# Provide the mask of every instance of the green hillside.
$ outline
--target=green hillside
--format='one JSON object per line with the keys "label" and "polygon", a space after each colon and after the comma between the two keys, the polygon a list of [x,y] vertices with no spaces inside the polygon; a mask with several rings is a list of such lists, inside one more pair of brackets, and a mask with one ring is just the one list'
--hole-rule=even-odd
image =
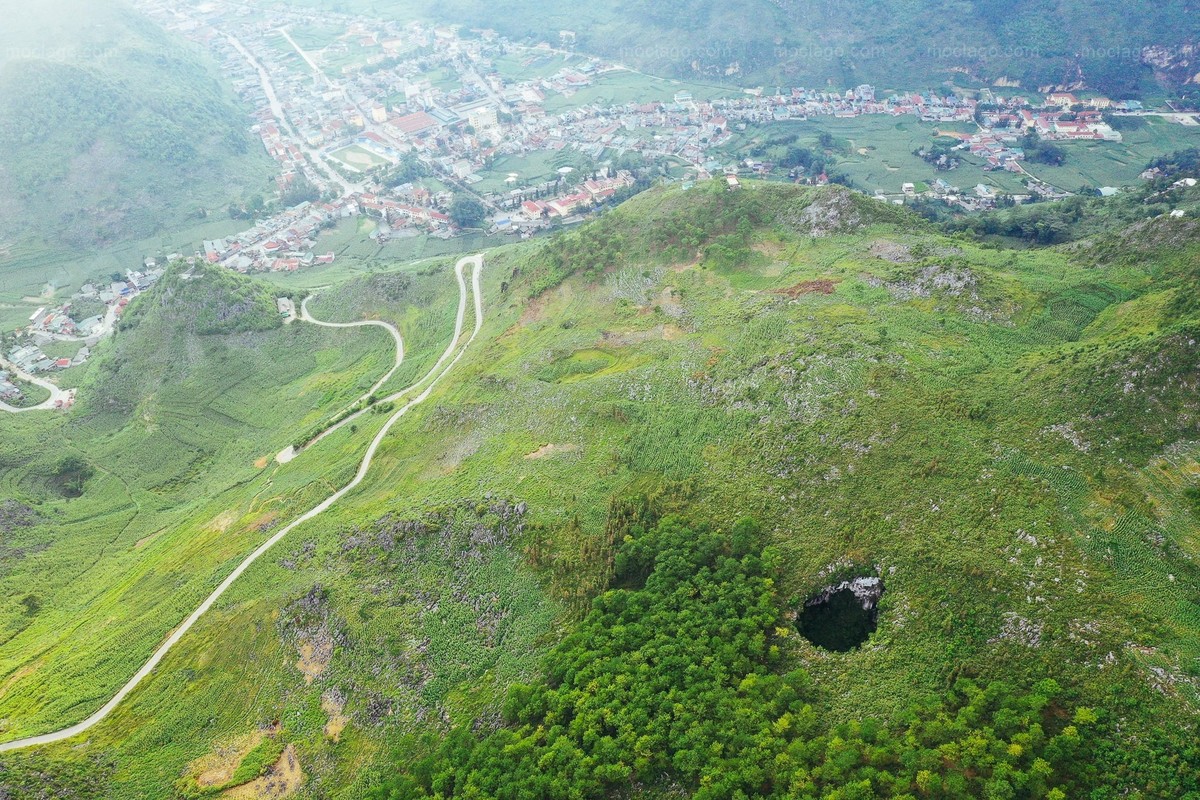
{"label": "green hillside", "polygon": [[[333,484],[344,482],[345,466],[337,457],[272,486],[273,457],[296,437],[351,404],[393,363],[389,337],[379,331],[337,330],[281,322],[269,288],[217,268],[174,269],[130,306],[116,339],[101,346],[80,381],[79,402],[70,416],[0,417],[4,440],[0,493],[37,524],[6,524],[0,531],[0,582],[6,587],[0,609],[0,664],[5,676],[3,727],[38,726],[90,703],[128,678],[126,672],[211,586],[213,576],[227,571],[232,560]],[[427,368],[452,329],[440,297],[426,297],[424,307],[395,320],[414,343],[436,340],[412,354],[413,369]],[[329,451],[350,459],[360,447],[351,437],[329,438]],[[443,286],[444,281],[415,274],[412,284]],[[108,651],[114,635],[124,644],[119,652]],[[38,654],[34,671],[25,670],[30,654]],[[246,492],[255,482],[271,490]]]}
{"label": "green hillside", "polygon": [[[1019,81],[1026,90],[1049,84],[1073,84],[1082,79],[1091,88],[1118,96],[1137,94],[1153,85],[1152,69],[1141,64],[1141,48],[1154,45],[1172,48],[1192,42],[1200,30],[1193,8],[1181,0],[1134,6],[1114,0],[1063,3],[980,0],[915,4],[891,0],[875,3],[834,4],[812,0],[745,0],[741,2],[628,0],[610,5],[506,0],[484,6],[465,0],[450,0],[434,9],[408,0],[306,0],[313,7],[335,10],[367,10],[383,15],[428,17],[496,30],[519,39],[546,40],[557,46],[560,30],[574,31],[579,50],[615,58],[656,74],[730,82],[847,87],[863,81],[901,90],[933,86],[964,72],[988,83],[1002,77]],[[1180,54],[1159,76],[1177,88],[1191,76],[1186,56]]]}
{"label": "green hillside", "polygon": [[56,262],[79,259],[76,251],[92,251],[104,246],[202,222],[210,209],[223,208],[240,193],[264,189],[273,165],[248,132],[248,117],[212,64],[191,45],[157,27],[122,2],[93,3],[80,0],[45,6],[4,1],[0,8],[7,22],[0,32],[0,244],[0,288],[34,294],[53,275]]}
{"label": "green hillside", "polygon": [[[1013,249],[940,233],[905,210],[842,189],[751,183],[733,192],[720,180],[647,192],[577,229],[485,254],[483,329],[445,380],[390,430],[363,485],[255,563],[110,718],[72,742],[0,755],[0,794],[36,798],[47,779],[75,798],[262,797],[330,798],[487,797],[1187,797],[1198,793],[1200,473],[1195,235],[1187,220],[1168,220],[1068,247]],[[7,557],[0,655],[0,739],[48,730],[85,717],[129,675],[238,557],[346,481],[384,415],[370,414],[283,464],[251,461],[289,443],[291,431],[334,412],[385,371],[390,354],[379,331],[318,329],[302,322],[259,331],[262,285],[205,271],[198,289],[177,273],[144,298],[90,372],[74,415],[3,420],[5,440],[22,443],[0,469],[0,544]],[[389,319],[400,324],[419,375],[446,346],[458,293],[448,261],[436,261],[347,278],[309,304],[322,319]],[[845,581],[879,578],[876,617],[849,646],[817,646],[811,601]],[[205,319],[238,320],[215,333]]]}

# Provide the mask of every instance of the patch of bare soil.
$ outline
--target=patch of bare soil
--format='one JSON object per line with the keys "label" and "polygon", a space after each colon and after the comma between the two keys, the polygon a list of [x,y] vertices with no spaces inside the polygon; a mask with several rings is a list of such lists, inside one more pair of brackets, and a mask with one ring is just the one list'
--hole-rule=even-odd
{"label": "patch of bare soil", "polygon": [[836,288],[836,281],[828,279],[813,280],[803,281],[791,287],[776,290],[776,293],[795,298],[807,294],[832,294]]}
{"label": "patch of bare soil", "polygon": [[885,240],[878,240],[873,242],[868,252],[870,256],[894,263],[907,263],[914,260],[909,248],[897,243]]}
{"label": "patch of bare soil", "polygon": [[264,735],[260,730],[253,733],[215,744],[212,752],[197,759],[188,766],[187,773],[195,775],[196,783],[201,787],[222,786],[232,778],[242,759],[262,741]]}
{"label": "patch of bare soil", "polygon": [[294,743],[285,748],[278,761],[264,775],[249,783],[225,791],[220,796],[229,800],[280,800],[296,793],[304,783],[305,775],[299,761]]}
{"label": "patch of bare soil", "polygon": [[750,248],[755,252],[772,259],[779,258],[785,252],[785,248],[783,244],[777,241],[763,241],[754,243]]}
{"label": "patch of bare soil", "polygon": [[338,689],[332,689],[322,694],[321,706],[328,719],[324,729],[325,736],[335,742],[339,741],[342,732],[349,722],[349,718],[345,713],[346,698]]}
{"label": "patch of bare soil", "polygon": [[158,538],[166,529],[164,528],[139,539],[134,546],[136,550],[140,550]]}
{"label": "patch of bare soil", "polygon": [[604,331],[601,336],[601,343],[605,346],[616,346],[621,347],[639,344],[651,340],[661,338],[662,333],[660,325],[653,328],[640,331],[624,331],[620,332]]}
{"label": "patch of bare soil", "polygon": [[542,446],[523,457],[526,459],[541,459],[559,453],[576,451],[579,447],[574,444],[555,444],[551,443]]}
{"label": "patch of bare soil", "polygon": [[0,501],[0,533],[9,533],[18,528],[34,526],[40,522],[41,518],[33,508],[13,500]]}
{"label": "patch of bare soil", "polygon": [[544,318],[545,310],[547,303],[545,294],[536,297],[529,301],[526,306],[519,321],[519,326],[524,327],[540,321]]}
{"label": "patch of bare soil", "polygon": [[326,632],[322,631],[311,637],[303,639],[299,646],[300,657],[296,663],[296,668],[304,675],[305,681],[309,685],[327,669],[331,661],[333,652],[333,642]]}
{"label": "patch of bare soil", "polygon": [[208,530],[223,533],[227,531],[237,518],[233,510],[228,510],[223,512],[216,517],[206,526]]}

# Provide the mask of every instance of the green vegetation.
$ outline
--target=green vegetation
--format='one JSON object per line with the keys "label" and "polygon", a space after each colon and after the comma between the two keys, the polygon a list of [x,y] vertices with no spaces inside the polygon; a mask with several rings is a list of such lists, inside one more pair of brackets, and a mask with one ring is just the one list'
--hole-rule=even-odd
{"label": "green vegetation", "polygon": [[14,375],[10,375],[10,380],[21,390],[22,396],[19,400],[6,401],[8,405],[19,408],[23,408],[38,405],[50,398],[50,391],[42,386],[22,379]]}
{"label": "green vegetation", "polygon": [[[0,606],[0,664],[8,678],[3,717],[29,726],[44,725],[118,687],[189,605],[195,605],[230,561],[329,485],[346,481],[341,463],[313,464],[304,477],[279,482],[271,457],[290,442],[294,430],[307,428],[352,402],[392,364],[383,336],[297,325],[283,326],[263,285],[213,267],[176,267],[152,290],[132,304],[114,341],[103,343],[85,368],[77,407],[70,416],[0,417],[6,443],[3,465],[3,494],[25,498],[46,521],[41,526],[23,527],[3,544],[19,555],[5,560],[0,576],[10,601]],[[27,653],[54,650],[43,663],[53,688],[36,690],[21,669]],[[107,629],[123,640],[121,653],[96,669],[94,647],[104,647]],[[411,354],[414,370],[431,363],[445,343],[441,340]],[[41,600],[35,616],[16,600],[32,592]],[[354,442],[330,441],[333,452],[360,450]],[[408,334],[409,321],[402,313],[398,322]],[[114,575],[129,575],[131,583],[113,580]],[[7,589],[20,586],[24,592],[10,596]],[[93,637],[68,632],[91,629]],[[73,532],[59,537],[60,524]]]}
{"label": "green vegetation", "polygon": [[94,316],[98,316],[103,317],[107,311],[107,306],[96,297],[89,299],[83,298],[73,301],[69,310],[70,317],[77,323]]}
{"label": "green vegetation", "polygon": [[551,383],[569,381],[592,376],[611,369],[618,363],[618,359],[610,353],[596,349],[577,351],[564,358],[558,359],[537,372],[537,376],[539,380]]}
{"label": "green vegetation", "polygon": [[0,32],[0,185],[0,331],[21,325],[57,290],[77,286],[87,278],[137,267],[148,254],[197,251],[200,241],[233,234],[245,224],[230,221],[223,211],[232,199],[266,191],[275,166],[246,127],[246,110],[210,61],[182,39],[159,28],[121,0],[99,4],[82,0],[63,0],[53,5],[12,10]]}
{"label": "green vegetation", "polygon": [[1051,142],[1044,141],[1031,131],[1021,138],[1021,146],[1029,162],[1036,164],[1051,166],[1061,166],[1067,161],[1067,153],[1063,148]]}
{"label": "green vegetation", "polygon": [[419,179],[428,175],[428,168],[413,154],[409,153],[404,156],[399,163],[384,172],[380,181],[390,189]]}
{"label": "green vegetation", "polygon": [[1182,151],[1151,162],[1151,166],[1163,171],[1160,176],[1133,189],[1113,197],[1077,196],[1058,202],[1025,205],[947,221],[945,228],[952,231],[968,231],[983,237],[996,236],[1017,238],[1040,244],[1055,244],[1097,236],[1101,237],[1096,244],[1106,258],[1119,256],[1115,249],[1126,245],[1135,250],[1154,250],[1171,237],[1178,243],[1188,242],[1192,235],[1190,219],[1173,220],[1167,215],[1175,210],[1187,217],[1194,217],[1200,209],[1200,188],[1173,184],[1181,175],[1194,176],[1200,173],[1190,160],[1189,151]]}
{"label": "green vegetation", "polygon": [[[1066,247],[1004,247],[1002,240],[936,230],[906,210],[843,189],[715,181],[652,190],[556,236],[486,253],[483,329],[449,376],[390,430],[363,485],[258,560],[111,717],[77,741],[0,756],[0,791],[24,800],[52,782],[85,797],[169,799],[233,743],[267,732],[304,770],[302,797],[474,796],[669,796],[759,794],[806,796],[1187,797],[1196,787],[1200,606],[1195,598],[1200,404],[1195,220],[1155,219],[1093,232]],[[346,483],[384,415],[366,414],[282,465],[270,459],[299,433],[338,415],[390,367],[391,347],[381,330],[330,331],[301,323],[255,330],[268,296],[236,279],[210,294],[176,275],[137,302],[126,329],[96,349],[72,413],[0,417],[0,495],[13,511],[0,529],[0,736],[7,739],[83,718],[120,685],[221,576],[274,530]],[[323,272],[272,277],[294,294],[325,284],[309,307],[321,319],[396,321],[404,333],[414,377],[445,349],[459,295],[446,258],[396,270],[376,258],[377,274],[338,264]],[[845,653],[822,650],[796,633],[804,599],[863,569],[886,583],[870,639]],[[62,497],[52,480],[69,454],[92,469],[78,498]],[[237,307],[230,332],[202,333],[217,309]],[[246,744],[223,777],[269,759]]]}
{"label": "green vegetation", "polygon": [[479,227],[484,220],[486,213],[486,209],[478,199],[469,195],[459,194],[454,197],[449,209],[449,215],[453,223],[460,228],[472,228]]}
{"label": "green vegetation", "polygon": [[1063,798],[1088,786],[1093,769],[1089,729],[1098,716],[1086,707],[1071,713],[1057,705],[1062,690],[1052,679],[1039,682],[1025,694],[997,682],[982,688],[966,678],[957,681],[942,708],[914,708],[893,731],[875,721],[831,721],[813,707],[822,692],[803,669],[780,674],[789,629],[771,577],[780,567],[779,552],[761,548],[761,534],[754,522],[742,521],[727,534],[669,519],[650,530],[632,529],[617,554],[614,578],[617,587],[598,597],[586,619],[547,656],[542,682],[510,687],[504,706],[505,727],[480,738],[465,726],[451,731],[433,756],[417,763],[379,797],[605,798],[637,786],[634,796],[747,797],[912,797],[920,795]]}
{"label": "green vegetation", "polygon": [[[948,125],[880,115],[866,115],[847,119],[831,118],[752,125],[734,135],[714,156],[725,162],[750,156],[778,164],[800,158],[802,150],[808,150],[828,174],[868,193],[877,191],[896,195],[904,182],[931,182],[939,178],[968,191],[980,182],[1003,193],[1029,194],[1022,175],[1001,170],[987,171],[982,161],[966,152],[947,149],[952,140],[938,138],[937,133],[953,128]],[[1094,189],[1104,186],[1137,186],[1147,163],[1196,144],[1199,129],[1148,116],[1143,127],[1123,133],[1123,142],[1088,142],[1066,141],[1053,144],[1061,151],[1061,163],[1051,165],[1030,161],[1025,167],[1036,177],[1073,193],[1083,185]],[[938,167],[936,159],[945,153],[958,163],[953,170]],[[836,147],[827,149],[820,143],[821,133],[832,136]]]}
{"label": "green vegetation", "polygon": [[177,263],[163,276],[159,290],[134,301],[121,321],[121,331],[135,329],[145,317],[152,306],[157,305],[158,323],[176,324],[199,335],[228,334],[270,330],[284,325],[277,310],[274,296],[266,286],[224,268],[200,263],[192,266]]}
{"label": "green vegetation", "polygon": [[13,262],[0,277],[0,288],[16,297],[37,293],[50,275],[23,252],[26,248],[60,262],[74,250],[102,247],[200,223],[216,208],[224,208],[232,194],[250,194],[266,187],[272,163],[246,130],[246,112],[226,86],[218,81],[216,68],[181,40],[161,30],[122,2],[103,3],[69,0],[51,7],[12,8],[0,37],[0,149],[6,154],[0,172],[0,247]]}
{"label": "green vegetation", "polygon": [[1147,165],[1147,169],[1158,170],[1163,178],[1173,178],[1181,174],[1189,175],[1193,177],[1200,173],[1200,148],[1193,147],[1184,150],[1180,150],[1154,159]]}

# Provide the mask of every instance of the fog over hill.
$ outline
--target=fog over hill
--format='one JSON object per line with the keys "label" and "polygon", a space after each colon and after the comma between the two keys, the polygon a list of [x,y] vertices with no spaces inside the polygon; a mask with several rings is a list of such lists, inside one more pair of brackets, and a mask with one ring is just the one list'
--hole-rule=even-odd
{"label": "fog over hill", "polygon": [[230,197],[265,188],[271,164],[249,136],[246,113],[203,55],[182,40],[169,35],[119,0],[66,0],[49,4],[2,1],[0,7],[5,22],[0,35],[0,240],[42,239],[51,245],[84,248],[147,236],[168,227],[203,218],[209,210],[227,204]]}

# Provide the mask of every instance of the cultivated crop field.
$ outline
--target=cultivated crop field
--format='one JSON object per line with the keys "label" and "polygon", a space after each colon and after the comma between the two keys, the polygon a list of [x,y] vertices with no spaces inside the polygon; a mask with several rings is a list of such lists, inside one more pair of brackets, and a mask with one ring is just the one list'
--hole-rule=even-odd
{"label": "cultivated crop field", "polygon": [[[834,169],[850,178],[855,185],[869,192],[899,193],[902,183],[942,179],[967,191],[981,183],[1004,193],[1026,192],[1019,175],[1003,171],[984,171],[970,154],[963,155],[963,162],[954,170],[938,172],[912,153],[933,143],[938,128],[955,129],[953,125],[922,122],[910,116],[896,118],[879,115],[866,115],[850,119],[818,117],[805,122],[782,122],[751,128],[737,137],[724,149],[737,154],[753,144],[755,138],[766,139],[779,135],[798,134],[798,145],[817,150],[817,136],[823,131],[832,134],[841,146]],[[1180,125],[1149,116],[1144,127],[1124,132],[1124,142],[1061,142],[1068,161],[1062,167],[1025,163],[1030,174],[1073,193],[1081,187],[1126,186],[1138,184],[1138,176],[1152,158],[1200,144],[1200,128]]]}

